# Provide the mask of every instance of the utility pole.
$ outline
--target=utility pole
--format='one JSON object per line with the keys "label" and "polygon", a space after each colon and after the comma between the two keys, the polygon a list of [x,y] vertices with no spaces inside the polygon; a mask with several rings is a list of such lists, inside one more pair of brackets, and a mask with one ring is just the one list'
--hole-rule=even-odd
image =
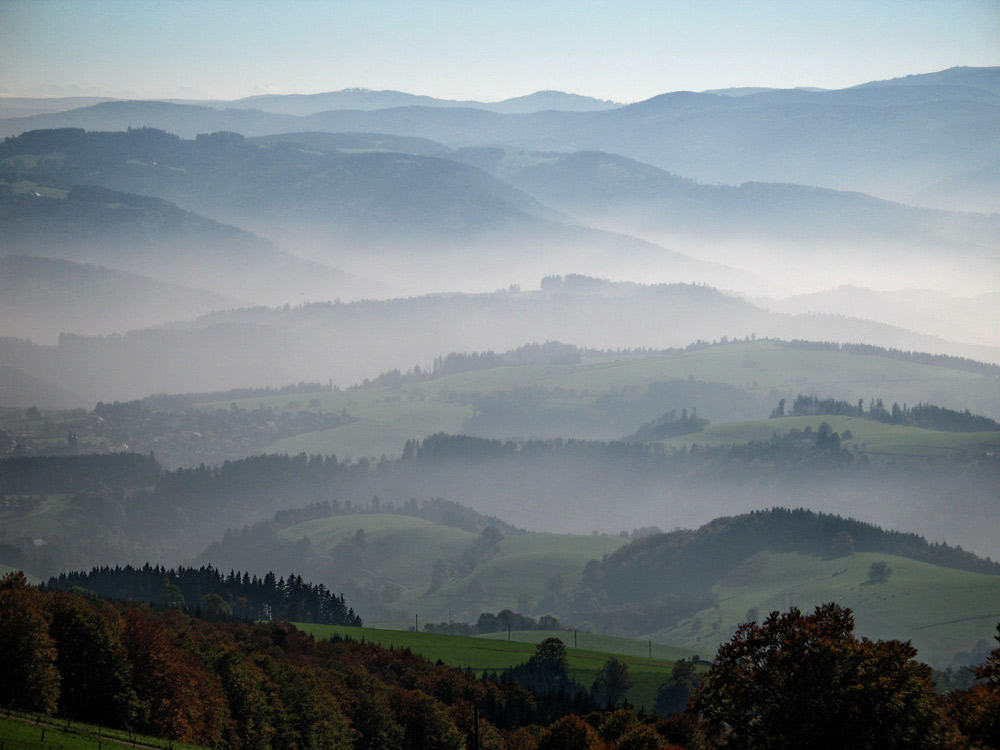
{"label": "utility pole", "polygon": [[414,632],[419,634],[419,625],[418,623],[419,619],[419,615],[415,613],[415,628]]}

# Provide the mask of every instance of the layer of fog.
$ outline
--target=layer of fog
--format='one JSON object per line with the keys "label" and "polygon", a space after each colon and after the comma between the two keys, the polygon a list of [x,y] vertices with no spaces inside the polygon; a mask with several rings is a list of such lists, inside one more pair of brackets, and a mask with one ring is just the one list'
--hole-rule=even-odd
{"label": "layer of fog", "polygon": [[[22,370],[97,402],[138,398],[157,392],[208,392],[237,387],[275,386],[304,381],[350,386],[391,369],[429,368],[434,358],[451,352],[506,351],[530,342],[557,341],[598,349],[685,347],[697,340],[767,338],[862,342],[903,350],[953,354],[983,361],[1000,361],[996,348],[955,344],[876,323],[836,316],[774,314],[701,285],[647,286],[608,283],[580,276],[550,281],[544,291],[504,291],[480,295],[438,295],[389,301],[314,305],[276,309],[261,308],[208,315],[193,322],[106,338],[62,337],[57,347],[42,347],[0,339],[0,365]],[[972,392],[973,384],[963,382],[962,389],[944,393],[933,388],[900,397],[908,403],[924,402],[1000,416],[1000,394]],[[821,395],[854,398],[859,394],[838,392]]]}

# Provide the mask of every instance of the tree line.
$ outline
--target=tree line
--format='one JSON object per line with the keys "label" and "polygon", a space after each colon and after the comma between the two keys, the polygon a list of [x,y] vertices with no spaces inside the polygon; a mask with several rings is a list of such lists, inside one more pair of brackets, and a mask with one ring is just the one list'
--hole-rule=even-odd
{"label": "tree line", "polygon": [[213,620],[238,618],[250,620],[283,620],[335,625],[361,626],[361,619],[346,602],[343,595],[334,594],[324,585],[305,582],[302,577],[293,573],[286,578],[277,578],[272,571],[261,577],[231,570],[227,576],[210,566],[167,568],[147,564],[141,567],[123,566],[93,568],[90,572],[81,571],[64,573],[51,577],[41,589],[56,591],[88,591],[106,598],[145,602],[158,607],[182,609],[204,619]]}
{"label": "tree line", "polygon": [[741,626],[699,681],[692,663],[682,659],[660,692],[663,705],[690,690],[683,712],[666,718],[621,706],[616,700],[631,678],[616,659],[607,659],[589,691],[571,678],[562,641],[545,639],[525,665],[482,677],[420,657],[407,649],[387,649],[350,639],[316,640],[285,623],[210,622],[175,609],[156,611],[139,605],[34,588],[17,572],[0,578],[0,705],[192,743],[236,750],[290,748],[343,750],[424,748],[450,750],[712,750],[791,749],[968,750],[1000,747],[1000,648],[975,670],[980,683],[942,697],[934,693],[929,671],[908,643],[856,638],[852,612],[830,603],[807,615],[793,609]]}
{"label": "tree line", "polygon": [[906,425],[935,430],[957,432],[975,432],[1000,431],[1000,423],[988,417],[972,414],[969,410],[959,411],[924,403],[920,403],[913,407],[893,403],[890,409],[886,407],[881,398],[871,398],[866,409],[863,399],[859,399],[856,404],[843,400],[798,394],[794,400],[790,410],[786,410],[786,401],[782,398],[771,414],[771,418],[790,416],[838,415],[858,417],[895,425]]}

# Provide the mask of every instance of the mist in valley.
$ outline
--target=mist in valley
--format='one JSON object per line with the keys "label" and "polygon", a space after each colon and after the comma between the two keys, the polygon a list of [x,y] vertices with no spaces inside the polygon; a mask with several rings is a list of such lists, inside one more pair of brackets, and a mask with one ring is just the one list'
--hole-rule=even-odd
{"label": "mist in valley", "polygon": [[[920,639],[940,665],[972,663],[998,612],[1000,444],[1000,67],[981,67],[877,68],[864,75],[789,82],[757,64],[735,64],[691,92],[708,58],[618,77],[621,94],[610,92],[607,71],[634,69],[621,61],[595,69],[581,64],[594,88],[556,76],[563,90],[499,91],[507,77],[534,86],[543,71],[484,71],[473,58],[494,56],[491,48],[424,74],[420,89],[364,51],[371,72],[318,58],[288,86],[198,94],[177,90],[137,98],[99,89],[43,98],[24,95],[31,75],[0,101],[0,571],[23,569],[36,579],[97,566],[163,564],[304,576],[345,595],[367,622],[412,628],[414,615],[455,628],[492,609],[563,618],[563,625],[709,651],[764,606],[788,606],[818,580],[856,601],[867,634]],[[882,623],[883,604],[939,583],[968,594],[970,612],[951,613],[945,601]],[[847,587],[869,555],[893,556],[902,590],[867,579]],[[733,604],[741,575],[761,586],[751,607]],[[421,68],[427,56],[394,49],[384,54]],[[467,66],[481,90],[459,85]]]}

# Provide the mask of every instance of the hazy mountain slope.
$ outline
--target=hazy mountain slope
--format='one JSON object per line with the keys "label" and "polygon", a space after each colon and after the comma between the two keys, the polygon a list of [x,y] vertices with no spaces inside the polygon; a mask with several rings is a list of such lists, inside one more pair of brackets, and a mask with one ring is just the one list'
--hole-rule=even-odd
{"label": "hazy mountain slope", "polygon": [[60,112],[0,119],[0,136],[12,136],[39,129],[78,128],[94,131],[123,130],[130,128],[155,127],[189,137],[199,134],[225,130],[239,132],[249,135],[260,135],[288,130],[303,130],[300,118],[251,110],[219,109],[207,106],[156,101],[107,101],[94,105]]}
{"label": "hazy mountain slope", "polygon": [[46,98],[26,97],[0,97],[0,118],[11,118],[26,117],[38,114],[44,114],[60,112],[86,107],[111,100],[107,97],[80,97],[50,97]]}
{"label": "hazy mountain slope", "polygon": [[310,299],[329,299],[378,288],[351,275],[284,253],[262,238],[184,210],[162,200],[94,187],[52,188],[7,174],[0,182],[0,252],[56,257],[83,263],[92,263],[176,284],[211,291],[230,298],[258,303],[279,304]]}
{"label": "hazy mountain slope", "polygon": [[823,292],[793,296],[782,299],[758,299],[755,303],[774,311],[799,314],[812,312],[853,316],[904,327],[932,335],[965,340],[972,343],[996,346],[1000,343],[1000,335],[996,323],[1000,308],[1000,293],[985,294],[967,298],[956,297],[928,290],[915,289],[883,292],[852,286],[843,286]]}
{"label": "hazy mountain slope", "polygon": [[53,344],[62,332],[90,335],[118,333],[200,315],[211,311],[238,306],[237,301],[207,291],[197,290],[103,267],[50,258],[12,255],[0,258],[0,330],[5,335],[28,338],[38,344]]}
{"label": "hazy mountain slope", "polygon": [[514,154],[489,149],[458,150],[453,156],[478,165],[556,209],[581,217],[592,217],[598,221],[613,221],[644,236],[694,230],[704,234],[751,233],[759,237],[781,237],[808,240],[880,241],[948,246],[954,252],[979,248],[996,250],[1000,235],[1000,216],[966,214],[911,207],[852,192],[778,183],[746,183],[738,187],[702,184],[626,158],[600,152]]}
{"label": "hazy mountain slope", "polygon": [[[51,409],[62,408],[76,408],[84,406],[88,403],[88,399],[56,385],[38,373],[29,374],[14,367],[0,366],[0,406],[28,408],[34,406]],[[0,347],[6,347],[7,340],[0,338]]]}
{"label": "hazy mountain slope", "polygon": [[875,87],[944,85],[961,86],[989,91],[994,94],[1000,94],[1000,67],[989,67],[973,68],[960,66],[941,71],[923,74],[918,74],[862,84],[856,88],[870,88]]}
{"label": "hazy mountain slope", "polygon": [[895,200],[909,201],[945,180],[959,179],[1000,157],[1000,145],[994,135],[1000,127],[1000,98],[984,80],[1000,77],[1000,68],[952,70],[947,84],[889,85],[831,91],[782,90],[737,97],[681,92],[669,93],[632,105],[599,112],[535,112],[527,114],[502,114],[471,108],[408,106],[369,111],[335,110],[299,117],[260,112],[152,102],[108,102],[75,111],[0,121],[0,135],[14,135],[33,129],[72,126],[94,129],[113,129],[149,125],[187,136],[224,129],[252,136],[288,131],[373,132],[428,138],[453,147],[492,144],[547,151],[600,150],[619,154],[704,181],[738,184],[751,181],[788,182],[860,191]]}
{"label": "hazy mountain slope", "polygon": [[474,295],[436,295],[379,302],[310,305],[289,309],[256,309],[213,314],[189,323],[134,332],[120,338],[63,337],[58,347],[0,348],[0,363],[59,378],[58,383],[100,400],[135,398],[154,392],[203,392],[243,386],[274,385],[305,380],[348,385],[380,372],[429,362],[442,352],[511,349],[527,341],[559,340],[597,348],[685,346],[695,340],[772,336],[787,339],[859,341],[908,349],[997,359],[988,348],[963,347],[880,324],[828,316],[793,316],[771,313],[705,287],[686,285],[641,286],[570,277],[565,284],[536,292],[502,292]]}
{"label": "hazy mountain slope", "polygon": [[[325,153],[282,141],[267,147],[246,143],[240,135],[216,134],[187,141],[154,129],[105,134],[66,129],[32,132],[0,143],[0,161],[39,177],[68,184],[96,183],[113,189],[152,195],[270,237],[278,245],[334,266],[378,279],[412,293],[461,288],[481,291],[533,280],[567,265],[592,274],[640,275],[732,286],[746,275],[716,264],[706,264],[643,241],[560,222],[561,216],[521,191],[476,168],[447,159],[387,152]],[[371,293],[352,290],[325,296],[358,296]]]}
{"label": "hazy mountain slope", "polygon": [[322,151],[340,150],[345,152],[360,151],[383,151],[426,156],[444,156],[450,154],[453,150],[446,146],[427,139],[371,133],[349,133],[304,132],[300,133],[287,133],[249,138],[248,142],[256,144],[271,145],[282,142],[292,143],[311,149]]}
{"label": "hazy mountain slope", "polygon": [[738,187],[702,184],[620,156],[594,152],[564,154],[469,148],[456,151],[452,157],[480,166],[550,206],[600,227],[648,239],[691,255],[742,268],[789,290],[872,279],[885,286],[926,286],[965,294],[1000,289],[1000,215],[961,213],[910,207],[858,193],[786,184],[747,183]]}
{"label": "hazy mountain slope", "polygon": [[[240,219],[296,213],[294,219],[326,217],[331,214],[340,223],[354,222],[358,230],[370,235],[378,230],[390,236],[401,227],[418,223],[425,232],[442,236],[507,219],[520,212],[532,215],[552,215],[527,195],[478,170],[447,160],[392,153],[321,154],[282,141],[269,149],[246,143],[240,135],[220,133],[187,141],[162,131],[86,133],[77,129],[32,132],[0,144],[0,157],[16,167],[72,184],[89,183],[120,190],[153,195],[198,211],[230,215]],[[37,158],[49,154],[60,154],[58,158]],[[459,203],[454,193],[465,196]]]}

